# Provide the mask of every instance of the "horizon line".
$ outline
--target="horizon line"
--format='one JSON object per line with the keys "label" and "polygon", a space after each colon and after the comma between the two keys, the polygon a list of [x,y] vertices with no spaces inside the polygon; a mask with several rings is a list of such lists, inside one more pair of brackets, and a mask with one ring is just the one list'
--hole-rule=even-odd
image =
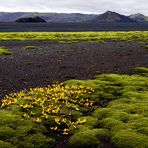
{"label": "horizon line", "polygon": [[[64,14],[84,14],[88,15],[86,14],[91,15],[96,15],[103,14],[109,11],[112,12],[113,12],[123,15],[128,16],[130,16],[122,13],[119,13],[115,11],[108,10],[106,11],[105,11],[101,13],[87,13],[83,12],[85,13],[81,12],[57,12],[54,11],[52,12],[53,11],[49,12],[33,11],[0,11],[0,13],[51,13]],[[142,13],[136,12],[138,13],[133,13],[129,15],[132,15],[137,14],[141,14],[146,16],[148,16]]]}

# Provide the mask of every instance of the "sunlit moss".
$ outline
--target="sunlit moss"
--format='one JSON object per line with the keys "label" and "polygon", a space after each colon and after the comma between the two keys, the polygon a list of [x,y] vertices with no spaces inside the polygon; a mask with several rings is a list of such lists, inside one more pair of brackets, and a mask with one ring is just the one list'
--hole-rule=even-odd
{"label": "sunlit moss", "polygon": [[24,46],[23,50],[28,50],[35,49],[39,49],[39,47],[38,46],[30,45],[29,45],[25,47]]}
{"label": "sunlit moss", "polygon": [[0,33],[0,40],[16,40],[20,41],[29,40],[37,40],[41,41],[46,40],[51,40],[63,42],[71,43],[79,41],[95,41],[102,42],[106,40],[110,40],[117,41],[115,40],[128,41],[133,41],[137,40],[145,42],[148,41],[148,32],[146,31],[133,31],[129,32],[24,32],[4,33]]}
{"label": "sunlit moss", "polygon": [[69,140],[69,147],[73,147],[74,148],[79,147],[86,148],[84,147],[90,148],[94,148],[98,146],[99,147],[101,143],[102,140],[102,142],[105,141],[109,141],[110,137],[110,134],[108,130],[106,129],[101,129],[97,128],[99,129],[87,129],[83,131],[80,131],[73,135]]}
{"label": "sunlit moss", "polygon": [[8,55],[12,53],[12,52],[5,47],[4,46],[0,46],[0,56],[3,55]]}
{"label": "sunlit moss", "polygon": [[17,148],[17,147],[13,145],[9,142],[7,142],[0,140],[0,148]]}
{"label": "sunlit moss", "polygon": [[[2,110],[1,108],[0,115],[0,147],[5,148],[13,148],[24,147],[24,146],[29,148],[31,147],[35,147],[35,144],[33,139],[29,141],[26,137],[30,137],[32,135],[37,135],[35,140],[37,140],[36,142],[38,141],[38,145],[42,146],[44,147],[48,142],[48,146],[54,147],[53,146],[55,143],[54,139],[47,137],[44,135],[43,135],[46,131],[47,133],[47,129],[43,126],[36,124],[30,120],[26,119],[25,120],[19,115],[7,110]],[[41,140],[39,141],[39,139],[41,139],[43,140]],[[39,138],[38,140],[37,138],[37,137]],[[4,142],[4,141],[6,141],[8,142]],[[2,139],[3,141],[1,141]]]}
{"label": "sunlit moss", "polygon": [[119,131],[116,135],[112,137],[112,140],[111,140],[114,147],[123,148],[127,147],[130,148],[144,148],[148,147],[148,144],[147,137],[140,134],[135,133],[137,132],[126,130],[121,130],[123,131]]}

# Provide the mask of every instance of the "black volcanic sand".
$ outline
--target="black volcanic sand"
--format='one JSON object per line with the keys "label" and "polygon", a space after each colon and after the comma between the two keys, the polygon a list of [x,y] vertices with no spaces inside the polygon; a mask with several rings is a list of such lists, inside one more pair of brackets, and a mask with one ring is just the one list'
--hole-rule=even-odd
{"label": "black volcanic sand", "polygon": [[31,23],[24,23],[4,22],[0,22],[0,32],[29,32],[27,31],[36,32],[56,32],[73,31],[71,32],[79,31],[77,32],[86,31],[148,31],[148,24],[147,22],[143,23],[134,23],[116,22],[103,22],[95,23],[90,22],[72,23],[74,22],[68,23]]}
{"label": "black volcanic sand", "polygon": [[[49,41],[0,41],[0,46],[5,46],[9,48],[14,54],[4,56],[0,56],[0,98],[9,93],[18,91],[25,88],[35,87],[46,86],[59,80],[59,82],[71,79],[90,79],[94,76],[100,73],[112,73],[129,74],[133,73],[133,68],[141,66],[148,67],[148,50],[143,47],[148,44],[148,43],[141,44],[140,42],[111,41],[107,41],[103,43],[93,42],[81,42],[69,44],[61,44],[57,42]],[[24,47],[30,45],[39,46],[39,49],[23,49]]]}

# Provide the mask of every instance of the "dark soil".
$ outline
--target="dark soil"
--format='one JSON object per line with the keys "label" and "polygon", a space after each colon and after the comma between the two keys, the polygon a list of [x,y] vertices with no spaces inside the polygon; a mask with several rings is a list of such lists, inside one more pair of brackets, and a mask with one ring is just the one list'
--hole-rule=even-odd
{"label": "dark soil", "polygon": [[70,31],[74,32],[76,31],[80,32],[85,31],[148,31],[148,24],[147,22],[143,23],[143,22],[136,23],[114,22],[103,22],[95,23],[91,21],[92,22],[85,22],[75,23],[71,22],[67,23],[31,23],[22,23],[4,22],[0,22],[0,32],[27,32],[31,31],[32,32],[59,32]]}
{"label": "dark soil", "polygon": [[[50,41],[0,41],[0,46],[5,46],[9,48],[14,54],[4,56],[0,56],[0,98],[9,93],[12,92],[18,91],[22,89],[27,89],[31,87],[35,87],[46,86],[54,82],[59,81],[59,82],[71,79],[90,79],[94,76],[101,73],[116,73],[129,74],[133,73],[133,68],[141,66],[148,67],[148,50],[143,47],[148,44],[148,43],[142,44],[139,42],[112,41],[107,41],[103,43],[97,43],[81,42],[69,44],[61,44],[56,42]],[[23,49],[24,47],[30,45],[39,46],[39,49]]]}

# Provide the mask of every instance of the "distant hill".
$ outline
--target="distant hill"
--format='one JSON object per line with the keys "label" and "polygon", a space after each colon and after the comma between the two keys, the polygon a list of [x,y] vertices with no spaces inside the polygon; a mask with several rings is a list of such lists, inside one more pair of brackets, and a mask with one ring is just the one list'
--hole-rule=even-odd
{"label": "distant hill", "polygon": [[13,22],[20,17],[21,17],[25,14],[22,12],[18,12],[10,13],[4,12],[0,12],[0,22]]}
{"label": "distant hill", "polygon": [[118,13],[110,11],[108,11],[104,13],[97,16],[97,17],[92,20],[94,22],[135,22],[135,21],[131,19],[127,16],[122,15]]}
{"label": "distant hill", "polygon": [[21,18],[31,17],[38,16],[42,18],[48,22],[60,22],[58,23],[67,22],[82,22],[94,19],[97,15],[93,14],[88,14],[72,13],[46,13],[30,12],[18,12],[14,13],[0,12],[0,22],[13,22],[18,19]]}
{"label": "distant hill", "polygon": [[0,22],[14,22],[19,19],[22,18],[29,18],[38,16],[39,17],[43,19],[47,22],[58,23],[68,23],[73,22],[71,23],[84,22],[91,22],[95,23],[100,22],[143,22],[148,21],[148,17],[143,15],[144,14],[135,14],[128,16],[122,15],[118,13],[110,11],[108,11],[102,14],[96,15],[98,14],[90,14],[72,13],[48,13],[30,12],[12,12],[14,13],[6,12],[0,12]]}
{"label": "distant hill", "polygon": [[18,22],[27,22],[25,23],[30,22],[43,22],[41,23],[47,22],[45,20],[38,16],[34,16],[36,17],[30,17],[20,18],[15,21]]}
{"label": "distant hill", "polygon": [[148,21],[148,16],[146,16],[140,13],[136,13],[138,14],[133,14],[128,17],[138,22],[141,22]]}

